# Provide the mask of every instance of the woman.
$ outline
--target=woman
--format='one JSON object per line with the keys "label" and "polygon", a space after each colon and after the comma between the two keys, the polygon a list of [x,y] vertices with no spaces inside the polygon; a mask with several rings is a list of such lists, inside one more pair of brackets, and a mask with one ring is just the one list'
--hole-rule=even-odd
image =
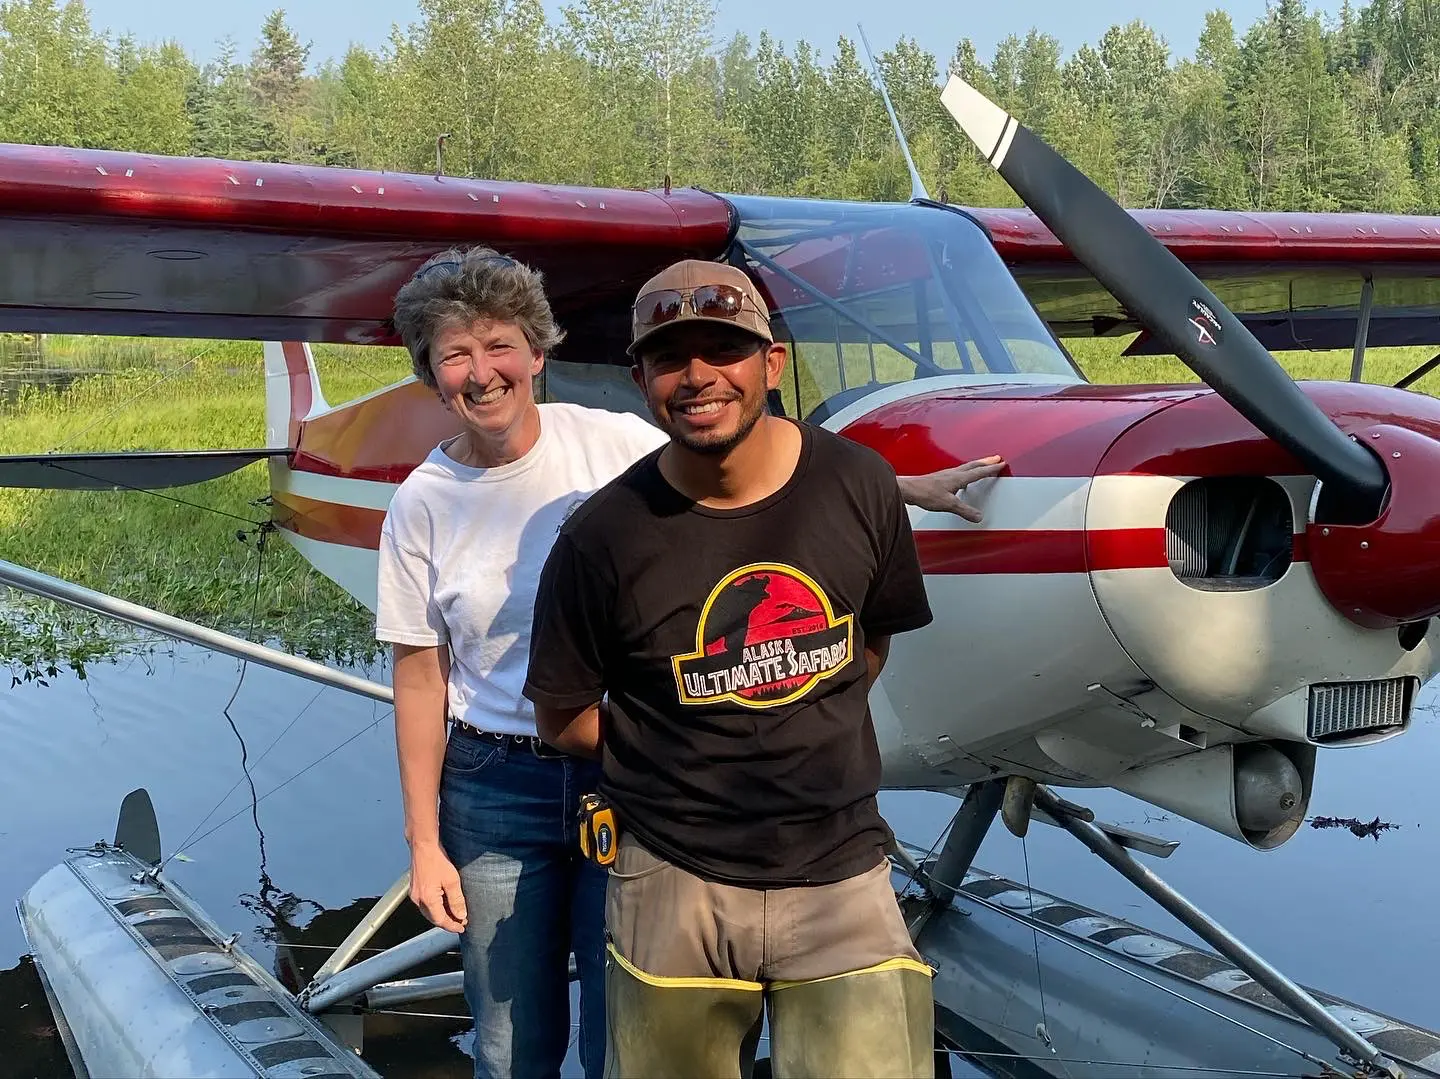
{"label": "woman", "polygon": [[381,532],[376,637],[393,644],[396,730],[407,842],[411,851],[411,898],[435,925],[461,934],[465,995],[476,1023],[475,1076],[552,1076],[559,1073],[570,1035],[568,956],[574,950],[581,988],[580,1055],[588,1079],[600,1079],[605,1053],[602,956],[605,873],[581,857],[576,830],[577,797],[597,785],[598,765],[558,754],[536,738],[532,706],[522,695],[537,578],[562,519],[589,494],[666,440],[662,432],[639,417],[567,404],[536,404],[532,382],[563,335],[553,319],[539,272],[486,248],[446,252],[427,261],[397,295],[394,320],[419,378],[463,424],[463,433],[437,446],[396,490]]}
{"label": "woman", "polygon": [[[445,252],[428,260],[396,296],[394,320],[418,377],[463,424],[463,433],[438,445],[397,489],[384,522],[379,555],[377,638],[393,644],[396,729],[407,841],[411,851],[411,897],[433,924],[461,934],[465,994],[476,1023],[475,1076],[556,1076],[569,1040],[568,953],[576,956],[581,991],[580,1056],[588,1079],[600,1079],[605,1059],[603,981],[605,873],[580,856],[577,831],[577,798],[598,785],[599,765],[558,754],[536,736],[532,705],[523,695],[537,579],[562,520],[591,493],[668,440],[661,430],[635,415],[534,400],[533,380],[564,335],[554,321],[538,272],[489,248]],[[1000,473],[997,457],[900,482],[907,503],[979,521],[980,513],[955,494],[971,481]]]}

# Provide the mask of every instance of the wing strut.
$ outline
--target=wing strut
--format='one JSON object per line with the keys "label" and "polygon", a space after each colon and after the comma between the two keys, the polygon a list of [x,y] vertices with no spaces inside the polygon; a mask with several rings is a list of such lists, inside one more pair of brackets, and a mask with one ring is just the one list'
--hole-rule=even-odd
{"label": "wing strut", "polygon": [[326,686],[346,690],[393,705],[393,691],[391,687],[192,622],[5,561],[0,560],[0,584],[7,584],[22,591],[125,622],[171,637],[302,677]]}
{"label": "wing strut", "polygon": [[[1344,1052],[1351,1054],[1375,1073],[1395,1079],[1403,1079],[1404,1072],[1384,1052],[1340,1020],[1303,989],[1131,855],[1122,846],[1043,785],[1036,788],[1034,803],[1088,848],[1208,944],[1213,947]],[[1324,1063],[1304,1054],[1315,1063]]]}
{"label": "wing strut", "polygon": [[1367,274],[1362,289],[1353,350],[1350,382],[1355,383],[1361,382],[1369,333],[1369,326],[1373,307],[1374,291],[1373,277]]}
{"label": "wing strut", "polygon": [[1440,365],[1440,353],[1424,362],[1396,383],[1396,388],[1407,388],[1434,369]]}

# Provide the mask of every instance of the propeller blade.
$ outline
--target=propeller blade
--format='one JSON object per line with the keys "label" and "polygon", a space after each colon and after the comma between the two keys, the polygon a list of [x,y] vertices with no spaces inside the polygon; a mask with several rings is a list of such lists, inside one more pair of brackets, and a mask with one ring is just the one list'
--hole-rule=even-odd
{"label": "propeller blade", "polygon": [[1370,520],[1378,511],[1389,481],[1378,459],[1339,429],[1297,386],[1268,352],[1186,266],[1105,193],[1031,131],[954,74],[941,94],[942,103],[963,131],[1024,202],[1089,271],[1209,386],[1268,437],[1289,450],[1346,500],[1346,507]]}

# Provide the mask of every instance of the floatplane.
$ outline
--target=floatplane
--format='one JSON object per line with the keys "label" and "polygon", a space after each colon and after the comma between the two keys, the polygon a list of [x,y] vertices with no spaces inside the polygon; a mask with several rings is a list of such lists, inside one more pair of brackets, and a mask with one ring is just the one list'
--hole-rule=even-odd
{"label": "floatplane", "polygon": [[[771,406],[875,447],[903,474],[919,474],[1000,452],[1009,471],[970,490],[984,521],[911,509],[936,623],[897,642],[871,698],[887,789],[953,792],[962,799],[941,843],[893,848],[894,882],[919,948],[934,966],[939,1073],[955,1051],[1007,1076],[1215,1074],[1440,1075],[1440,1035],[1298,985],[1152,871],[1177,844],[1095,819],[1075,791],[1111,787],[1259,851],[1277,850],[1298,830],[1322,759],[1406,734],[1418,689],[1436,673],[1440,592],[1440,402],[1408,389],[1440,356],[1391,387],[1362,383],[1366,346],[1440,344],[1440,217],[1123,210],[1021,123],[954,76],[941,102],[1028,209],[967,209],[930,199],[895,123],[914,188],[909,201],[885,204],[721,195],[698,189],[608,190],[29,146],[0,147],[0,208],[8,243],[0,278],[0,329],[265,340],[267,446],[223,451],[53,455],[0,460],[0,483],[95,489],[188,485],[264,460],[270,473],[274,529],[359,602],[374,609],[377,534],[394,488],[455,423],[414,378],[334,408],[325,401],[309,343],[394,344],[391,298],[422,260],[449,245],[486,241],[542,267],[568,345],[545,364],[542,398],[646,413],[625,369],[629,303],[641,281],[681,256],[727,260],[755,278],[792,353],[791,378]],[[457,994],[459,973],[406,977],[457,943],[437,928],[358,961],[361,950],[409,894],[402,875],[298,993],[287,990],[169,879],[149,797],[141,789],[122,804],[114,840],[71,855],[39,879],[20,901],[20,918],[77,1073],[134,1075],[374,1076],[360,1051],[366,1009]],[[996,819],[1020,837],[1036,822],[1067,831],[1204,941],[1204,949],[977,869],[972,859]],[[0,579],[18,588],[387,702],[389,687],[7,563]],[[1138,334],[1127,352],[1178,355],[1203,381],[1175,386],[1090,385],[1061,346],[1065,337]],[[1297,384],[1275,362],[1271,350],[1354,347],[1350,381]],[[1038,936],[1066,946],[1040,956]]]}

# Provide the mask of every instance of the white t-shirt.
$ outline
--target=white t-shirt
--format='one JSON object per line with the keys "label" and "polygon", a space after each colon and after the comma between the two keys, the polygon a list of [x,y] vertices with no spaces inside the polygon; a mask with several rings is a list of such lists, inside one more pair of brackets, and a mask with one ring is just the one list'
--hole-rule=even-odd
{"label": "white t-shirt", "polygon": [[667,439],[658,428],[636,415],[561,403],[540,404],[540,437],[524,457],[504,466],[480,469],[455,462],[438,445],[399,486],[389,506],[380,538],[376,636],[381,641],[421,646],[448,644],[451,655],[447,700],[454,718],[484,730],[515,735],[535,735],[533,706],[522,694],[527,668],[534,599],[540,574],[561,524],[587,497]]}

